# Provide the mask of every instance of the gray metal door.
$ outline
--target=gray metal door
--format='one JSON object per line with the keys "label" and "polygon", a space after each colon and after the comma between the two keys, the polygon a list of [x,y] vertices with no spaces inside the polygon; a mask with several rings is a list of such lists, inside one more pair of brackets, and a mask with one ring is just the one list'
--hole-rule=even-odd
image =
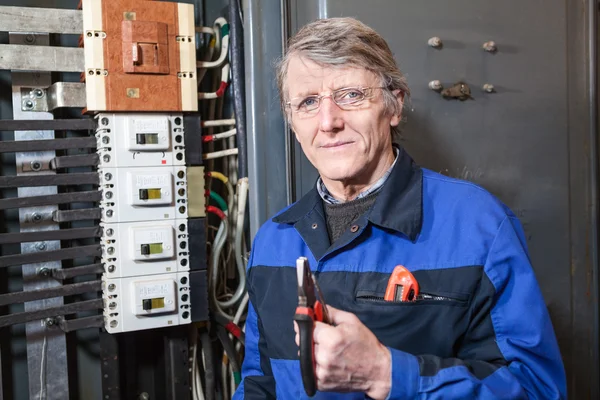
{"label": "gray metal door", "polygon": [[[277,23],[285,31],[287,21],[291,32],[317,18],[340,16],[357,17],[381,33],[388,41],[414,94],[405,114],[407,122],[402,143],[420,165],[444,174],[472,181],[483,186],[502,200],[517,214],[525,228],[532,261],[554,324],[567,371],[570,399],[598,398],[597,226],[596,91],[596,3],[564,0],[534,1],[481,1],[335,0],[289,0],[281,10],[269,8],[276,15],[280,11],[290,19],[265,23]],[[291,144],[287,164],[292,163],[293,181],[281,184],[285,170],[280,158],[285,152],[283,131],[271,132],[270,152],[277,151],[280,159],[263,158],[279,175],[270,175],[270,181],[254,187],[256,217],[266,219],[269,215],[259,203],[267,192],[271,209],[274,199],[298,198],[313,186],[317,175],[297,144]],[[446,87],[463,80],[471,89],[473,100],[447,100],[427,85],[434,80],[438,80]],[[269,110],[271,128],[283,127],[283,123],[270,101],[267,107],[256,104],[256,115]],[[270,54],[255,41],[253,57],[246,57],[250,64],[259,59],[264,67]],[[428,46],[428,39],[438,36],[444,45],[439,49]],[[274,7],[276,2],[250,1],[249,10],[260,5]],[[497,47],[496,53],[484,51],[483,44],[493,40]],[[271,40],[263,35],[263,42],[277,43],[274,26],[270,24]],[[483,89],[486,84],[494,86],[491,94]]]}

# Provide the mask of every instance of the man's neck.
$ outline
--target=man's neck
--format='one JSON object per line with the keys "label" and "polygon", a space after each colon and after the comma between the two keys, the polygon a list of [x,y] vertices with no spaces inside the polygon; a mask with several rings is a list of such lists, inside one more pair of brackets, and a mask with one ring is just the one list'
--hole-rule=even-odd
{"label": "man's neck", "polygon": [[330,180],[322,176],[321,177],[325,186],[331,195],[338,201],[345,202],[353,200],[362,192],[369,189],[372,186],[384,175],[394,162],[395,156],[393,148],[391,148],[382,158],[383,160],[374,168],[372,172],[366,171],[358,178],[350,180]]}

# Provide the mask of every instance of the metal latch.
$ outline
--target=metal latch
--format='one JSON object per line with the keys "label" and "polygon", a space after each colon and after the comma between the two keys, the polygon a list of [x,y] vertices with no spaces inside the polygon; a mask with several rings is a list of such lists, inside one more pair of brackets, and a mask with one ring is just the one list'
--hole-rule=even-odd
{"label": "metal latch", "polygon": [[170,74],[169,63],[167,27],[167,23],[133,20],[135,21],[122,21],[122,36],[123,68],[125,73]]}

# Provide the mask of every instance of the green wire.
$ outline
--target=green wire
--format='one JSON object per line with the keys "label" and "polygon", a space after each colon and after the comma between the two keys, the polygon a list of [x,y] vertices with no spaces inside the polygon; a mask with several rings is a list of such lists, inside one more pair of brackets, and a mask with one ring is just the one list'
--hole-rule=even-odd
{"label": "green wire", "polygon": [[217,203],[219,207],[222,211],[226,212],[228,209],[227,203],[225,201],[220,195],[215,192],[211,190],[210,193],[210,198],[211,198]]}
{"label": "green wire", "polygon": [[239,372],[233,372],[234,377],[234,381],[236,385],[240,384],[241,382],[241,373]]}
{"label": "green wire", "polygon": [[221,36],[223,37],[229,35],[230,31],[230,28],[228,23],[226,24],[224,24],[221,28]]}

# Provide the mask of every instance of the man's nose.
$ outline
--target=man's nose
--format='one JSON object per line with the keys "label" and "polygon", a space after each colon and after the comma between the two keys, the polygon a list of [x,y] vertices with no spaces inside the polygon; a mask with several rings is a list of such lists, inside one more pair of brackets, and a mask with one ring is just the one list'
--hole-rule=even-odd
{"label": "man's nose", "polygon": [[342,129],[344,125],[343,118],[343,112],[337,104],[333,101],[331,97],[326,97],[321,99],[321,102],[319,112],[319,118],[320,130],[326,132],[337,131]]}

